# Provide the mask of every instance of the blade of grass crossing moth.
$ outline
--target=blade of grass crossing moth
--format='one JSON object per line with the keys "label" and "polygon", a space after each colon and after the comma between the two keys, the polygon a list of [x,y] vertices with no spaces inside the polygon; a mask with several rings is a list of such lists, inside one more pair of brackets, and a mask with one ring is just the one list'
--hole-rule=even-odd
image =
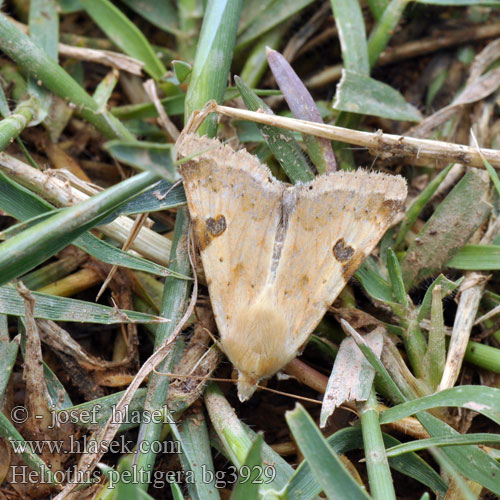
{"label": "blade of grass crossing moth", "polygon": [[361,410],[361,424],[364,446],[364,451],[366,460],[370,490],[372,497],[377,500],[396,500],[395,492],[388,461],[385,451],[385,447],[378,417],[378,403],[373,387],[370,395]]}
{"label": "blade of grass crossing moth", "polygon": [[[242,0],[209,0],[206,6],[204,18],[192,71],[190,82],[185,101],[185,118],[186,122],[193,111],[202,109],[205,104],[211,99],[215,99],[219,104],[222,102],[227,84],[227,80],[231,63]],[[217,116],[209,116],[199,129],[199,135],[215,136]]]}
{"label": "blade of grass crossing moth", "polygon": [[0,49],[14,61],[18,64],[22,71],[39,81],[50,91],[74,104],[81,116],[93,125],[104,135],[109,138],[121,138],[130,140],[134,138],[121,122],[108,112],[99,112],[98,105],[78,83],[58,64],[52,59],[26,35],[21,31],[2,14],[0,14]]}
{"label": "blade of grass crossing moth", "polygon": [[263,439],[262,434],[258,434],[253,442],[243,465],[239,470],[239,474],[238,481],[234,488],[231,496],[231,500],[246,500],[259,498],[259,482],[261,481],[260,472],[263,468],[261,453]]}
{"label": "blade of grass crossing moth", "polygon": [[[313,179],[314,175],[309,166],[308,162],[299,145],[291,133],[283,129],[278,128],[265,125],[257,124],[258,127],[264,139],[292,183],[303,182],[307,182]],[[269,114],[273,114],[270,109],[245,83],[242,79],[236,76],[235,82],[248,109],[255,111],[260,109]]]}
{"label": "blade of grass crossing moth", "polygon": [[143,34],[117,7],[107,0],[91,1],[93,0],[81,0],[81,3],[88,14],[113,43],[130,56],[144,62],[144,70],[152,77],[156,80],[160,80],[166,73],[166,69]]}
{"label": "blade of grass crossing moth", "polygon": [[[169,323],[160,324],[157,330],[155,338],[155,348],[162,345],[174,331],[178,322],[182,317],[189,301],[190,282],[170,277],[166,277],[160,315],[171,320]],[[186,208],[180,208],[177,213],[171,252],[172,269],[189,277],[191,270],[189,258],[188,239],[189,217]],[[150,373],[145,406],[153,411],[164,407],[171,378],[155,373]],[[156,455],[149,445],[143,446],[146,451],[142,452],[140,442],[134,460],[134,465],[140,470],[147,472],[153,470]],[[141,425],[139,433],[139,441],[151,444],[159,440],[162,424],[152,421]],[[157,367],[158,372],[171,372],[173,368],[174,358],[171,353]],[[141,482],[140,487],[145,490],[149,485],[145,482]]]}
{"label": "blade of grass crossing moth", "polygon": [[215,483],[215,474],[214,465],[212,459],[210,443],[207,425],[203,413],[193,413],[183,419],[182,423],[179,427],[175,422],[170,424],[173,435],[182,448],[182,450],[179,454],[179,458],[186,475],[192,473],[193,477],[189,477],[189,481],[186,481],[189,494],[192,500],[217,500],[221,498]]}
{"label": "blade of grass crossing moth", "polygon": [[286,413],[285,417],[295,440],[327,497],[331,500],[339,498],[353,500],[365,500],[370,498],[348,471],[338,456],[329,445],[312,419],[299,403],[295,409]]}
{"label": "blade of grass crossing moth", "polygon": [[421,212],[437,189],[450,171],[454,164],[450,164],[444,169],[433,179],[431,181],[412,204],[406,212],[402,223],[399,228],[394,246],[396,252],[402,245],[406,236],[413,226]]}
{"label": "blade of grass crossing moth", "polygon": [[[277,51],[267,48],[266,51],[269,64],[274,77],[287,102],[289,107],[295,118],[321,123],[323,123],[320,113],[312,97],[302,82],[286,59]],[[311,135],[304,135],[304,140],[308,148],[309,156],[317,168],[319,173],[331,172],[336,170],[336,164],[330,140],[316,137]]]}

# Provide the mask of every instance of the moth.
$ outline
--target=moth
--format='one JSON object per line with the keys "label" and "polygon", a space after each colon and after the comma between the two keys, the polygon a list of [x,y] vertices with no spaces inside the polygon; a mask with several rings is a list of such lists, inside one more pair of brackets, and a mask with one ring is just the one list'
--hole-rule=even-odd
{"label": "moth", "polygon": [[403,204],[407,193],[406,182],[402,177],[364,171],[345,172],[341,171],[318,176],[311,183],[291,185],[276,180],[268,168],[245,150],[237,151],[215,139],[187,134],[177,146],[179,156],[186,159],[179,169],[184,181],[188,207],[201,255],[222,349],[238,371],[238,394],[241,401],[250,399],[258,382],[273,375],[298,355],[312,332],[347,282],[386,231]]}

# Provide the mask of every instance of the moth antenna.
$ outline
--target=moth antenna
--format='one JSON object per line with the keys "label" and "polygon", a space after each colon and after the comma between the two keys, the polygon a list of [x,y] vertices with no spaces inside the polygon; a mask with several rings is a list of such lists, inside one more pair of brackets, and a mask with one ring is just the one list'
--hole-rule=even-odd
{"label": "moth antenna", "polygon": [[[236,384],[237,381],[231,378],[224,378],[201,376],[185,374],[178,374],[170,372],[161,372],[154,368],[153,370],[155,374],[164,376],[168,376],[174,378],[186,378],[202,380],[219,382],[230,383]],[[257,389],[258,389],[270,392],[292,398],[307,402],[318,404],[322,405],[322,402],[314,399],[285,392],[263,386],[256,384]]]}

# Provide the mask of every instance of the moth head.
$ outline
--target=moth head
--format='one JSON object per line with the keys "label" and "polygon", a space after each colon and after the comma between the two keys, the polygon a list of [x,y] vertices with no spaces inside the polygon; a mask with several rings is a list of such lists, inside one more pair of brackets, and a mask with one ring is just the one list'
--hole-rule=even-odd
{"label": "moth head", "polygon": [[296,351],[291,350],[287,341],[288,333],[287,322],[280,309],[270,300],[263,296],[252,305],[240,312],[234,323],[235,327],[233,332],[228,336],[222,339],[222,346],[226,354],[239,372],[238,385],[238,394],[241,401],[249,399],[255,391],[257,384],[260,380],[271,376],[282,368],[296,356]]}

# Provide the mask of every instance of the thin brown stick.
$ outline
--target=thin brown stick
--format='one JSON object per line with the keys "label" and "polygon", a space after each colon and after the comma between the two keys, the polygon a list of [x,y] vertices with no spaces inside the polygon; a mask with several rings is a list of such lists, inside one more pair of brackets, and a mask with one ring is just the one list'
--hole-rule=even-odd
{"label": "thin brown stick", "polygon": [[479,168],[485,168],[481,153],[495,169],[500,169],[500,151],[489,149],[479,149],[463,145],[440,141],[389,134],[385,134],[380,131],[373,133],[366,132],[291,118],[217,105],[215,109],[217,113],[234,118],[244,119],[272,126],[279,127],[367,148],[374,155],[382,159],[390,157],[407,156],[429,161],[428,167],[432,167],[436,163],[443,165],[451,162]]}

